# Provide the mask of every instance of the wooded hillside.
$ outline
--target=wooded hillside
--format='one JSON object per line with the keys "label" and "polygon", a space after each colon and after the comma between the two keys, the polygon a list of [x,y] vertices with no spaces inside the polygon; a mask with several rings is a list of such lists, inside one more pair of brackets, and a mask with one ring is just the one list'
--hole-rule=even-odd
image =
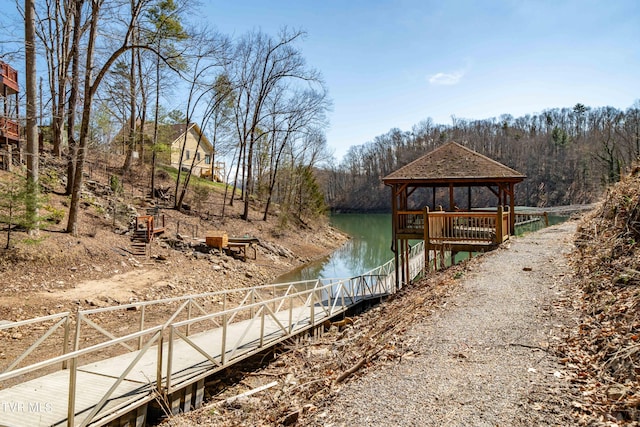
{"label": "wooded hillside", "polygon": [[[385,211],[390,209],[389,190],[381,183],[381,178],[444,143],[453,140],[502,163],[526,175],[527,179],[516,187],[516,204],[541,207],[594,202],[607,185],[619,181],[621,176],[640,154],[640,101],[624,111],[611,107],[593,108],[578,104],[571,108],[553,108],[540,113],[515,118],[510,115],[481,120],[453,119],[452,125],[438,125],[428,119],[414,126],[410,132],[393,129],[365,144],[351,147],[341,163],[328,169],[323,178],[327,202],[334,211]],[[484,201],[489,206],[494,199]],[[479,206],[483,206],[482,200],[476,200]]]}

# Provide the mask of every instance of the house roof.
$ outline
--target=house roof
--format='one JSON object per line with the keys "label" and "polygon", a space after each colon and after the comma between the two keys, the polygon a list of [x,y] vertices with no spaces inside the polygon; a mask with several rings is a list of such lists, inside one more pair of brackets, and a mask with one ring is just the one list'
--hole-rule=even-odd
{"label": "house roof", "polygon": [[[179,138],[185,134],[185,123],[180,123],[176,124],[159,124],[158,129],[158,138],[159,142],[171,145],[179,142]],[[201,130],[197,124],[192,122],[186,128],[186,132],[192,130],[201,135],[201,144],[205,150],[212,151],[213,147],[211,143],[206,136]],[[143,129],[143,133],[145,141],[150,143],[153,138],[153,132],[154,122],[145,122]],[[122,141],[128,139],[129,126],[129,122],[123,126],[114,139],[114,141]],[[137,122],[137,126],[140,126],[140,121],[138,118]]]}
{"label": "house roof", "polygon": [[474,151],[455,142],[451,141],[439,147],[384,177],[383,182],[388,185],[401,182],[408,182],[428,184],[438,184],[454,182],[464,183],[477,182],[521,182],[526,176],[496,161]]}

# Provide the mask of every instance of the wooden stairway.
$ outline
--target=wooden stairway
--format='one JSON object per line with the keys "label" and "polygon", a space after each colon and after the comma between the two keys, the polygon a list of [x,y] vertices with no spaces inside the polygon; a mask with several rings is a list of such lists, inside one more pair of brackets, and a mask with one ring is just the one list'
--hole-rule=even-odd
{"label": "wooden stairway", "polygon": [[[156,209],[149,210],[147,215],[137,216],[136,219],[134,232],[131,238],[131,246],[132,248],[131,253],[136,256],[141,256],[150,257],[150,243],[156,234],[162,234],[165,230],[165,226],[164,215],[158,215],[158,210]],[[155,228],[155,218],[157,218],[161,224],[161,227]]]}
{"label": "wooden stairway", "polygon": [[131,239],[131,252],[134,256],[149,257],[149,245],[148,234],[146,229],[136,229]]}

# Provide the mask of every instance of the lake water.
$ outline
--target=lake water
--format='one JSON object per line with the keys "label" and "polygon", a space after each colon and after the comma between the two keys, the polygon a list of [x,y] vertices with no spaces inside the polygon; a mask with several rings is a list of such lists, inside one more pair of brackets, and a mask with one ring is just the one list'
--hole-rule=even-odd
{"label": "lake water", "polygon": [[319,278],[345,278],[359,275],[383,264],[393,258],[393,253],[390,248],[391,242],[391,214],[338,214],[330,216],[330,221],[333,226],[353,237],[329,256],[277,278],[275,283],[282,283],[303,280],[311,280]]}
{"label": "lake water", "polygon": [[[330,221],[333,226],[350,235],[352,239],[339,248],[330,255],[277,278],[273,283],[282,283],[305,280],[313,280],[319,278],[346,278],[360,275],[381,265],[393,258],[393,253],[390,248],[391,244],[391,214],[337,214],[330,217]],[[566,217],[553,217],[549,216],[550,225],[563,221]],[[539,228],[539,225],[530,225],[524,230],[516,229],[517,234]],[[468,257],[466,253],[459,254],[460,259]]]}

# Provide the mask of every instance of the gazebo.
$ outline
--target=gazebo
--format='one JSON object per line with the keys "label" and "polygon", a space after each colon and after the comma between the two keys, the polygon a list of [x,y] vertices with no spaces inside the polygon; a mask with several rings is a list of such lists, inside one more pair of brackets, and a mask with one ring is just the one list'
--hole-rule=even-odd
{"label": "gazebo", "polygon": [[[434,268],[439,255],[442,262],[444,252],[481,252],[493,249],[514,233],[515,224],[515,185],[527,178],[521,173],[455,142],[448,142],[383,178],[383,183],[391,187],[392,207],[392,249],[395,255],[396,271],[401,271],[396,278],[396,286],[408,282],[410,240],[423,240],[425,245],[425,265],[429,266],[429,253],[433,251]],[[472,188],[489,190],[495,196],[496,205],[479,208],[473,206]]]}

